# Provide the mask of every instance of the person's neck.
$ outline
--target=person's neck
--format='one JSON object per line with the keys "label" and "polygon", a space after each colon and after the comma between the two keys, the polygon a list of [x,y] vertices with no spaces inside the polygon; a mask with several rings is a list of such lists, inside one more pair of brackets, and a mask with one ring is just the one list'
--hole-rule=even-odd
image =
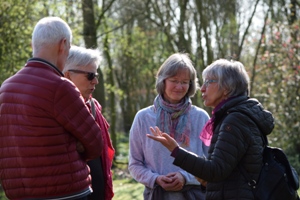
{"label": "person's neck", "polygon": [[57,60],[51,57],[52,56],[47,56],[39,54],[33,55],[34,58],[39,58],[44,60],[48,62],[57,67]]}
{"label": "person's neck", "polygon": [[39,51],[34,51],[33,57],[38,58],[45,60],[50,63],[56,67],[61,71],[64,69],[60,69],[60,66],[58,66],[58,50],[56,46],[55,45],[51,46],[50,45],[46,45],[38,50]]}
{"label": "person's neck", "polygon": [[45,63],[46,65],[53,68],[57,73],[63,77],[64,77],[64,74],[60,71],[62,70],[60,70],[54,65],[46,60],[42,58],[36,57],[32,57],[34,58],[31,58],[27,61],[29,62],[36,61]]}

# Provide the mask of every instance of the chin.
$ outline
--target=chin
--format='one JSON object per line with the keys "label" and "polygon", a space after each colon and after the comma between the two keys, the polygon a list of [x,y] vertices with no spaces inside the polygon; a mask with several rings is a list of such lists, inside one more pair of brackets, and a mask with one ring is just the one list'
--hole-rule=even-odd
{"label": "chin", "polygon": [[208,107],[212,106],[210,104],[205,101],[203,102],[204,106]]}

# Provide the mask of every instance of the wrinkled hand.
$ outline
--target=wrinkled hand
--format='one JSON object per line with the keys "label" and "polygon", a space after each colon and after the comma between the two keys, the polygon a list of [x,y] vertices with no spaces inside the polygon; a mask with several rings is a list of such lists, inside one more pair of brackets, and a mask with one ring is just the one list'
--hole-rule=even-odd
{"label": "wrinkled hand", "polygon": [[170,136],[166,133],[163,133],[156,125],[155,128],[151,127],[150,128],[151,131],[153,135],[147,134],[147,138],[148,137],[154,140],[159,142],[163,145],[171,152],[178,146],[179,146],[177,142]]}
{"label": "wrinkled hand", "polygon": [[185,184],[185,179],[180,172],[173,172],[166,175],[161,175],[157,177],[156,182],[159,185],[165,190],[168,191],[180,191],[183,187]]}
{"label": "wrinkled hand", "polygon": [[85,150],[84,146],[78,141],[77,141],[76,145],[76,149],[78,153],[83,153]]}
{"label": "wrinkled hand", "polygon": [[208,182],[200,178],[196,177],[194,178],[196,178],[198,182],[200,182],[202,186],[206,187],[207,183]]}

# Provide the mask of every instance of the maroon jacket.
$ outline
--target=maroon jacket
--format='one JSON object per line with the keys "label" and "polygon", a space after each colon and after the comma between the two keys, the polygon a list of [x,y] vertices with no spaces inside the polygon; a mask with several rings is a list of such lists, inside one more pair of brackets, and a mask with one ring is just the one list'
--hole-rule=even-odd
{"label": "maroon jacket", "polygon": [[[95,158],[101,155],[103,147],[103,143],[99,127],[89,112],[79,91],[72,82],[63,77],[63,74],[54,66],[41,59],[30,59],[22,69],[3,83],[0,89],[0,178],[7,197],[10,199],[38,199],[57,198],[66,199],[73,195],[80,197],[90,194],[90,182],[89,169],[86,164],[86,160]],[[85,153],[81,155],[77,152],[76,147],[77,140],[85,147]]]}

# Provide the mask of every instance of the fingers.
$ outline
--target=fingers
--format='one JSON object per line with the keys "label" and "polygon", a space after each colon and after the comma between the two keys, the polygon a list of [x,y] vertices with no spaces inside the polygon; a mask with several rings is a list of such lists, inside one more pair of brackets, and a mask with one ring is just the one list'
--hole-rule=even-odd
{"label": "fingers", "polygon": [[152,135],[150,134],[146,134],[146,136],[156,141],[162,142],[163,139],[164,141],[164,137],[162,136],[162,132],[160,130],[156,125],[154,128],[152,127],[149,128],[152,133]]}
{"label": "fingers", "polygon": [[161,187],[162,187],[167,191],[178,191],[182,189],[184,185],[177,180],[170,182],[161,182]]}
{"label": "fingers", "polygon": [[162,133],[158,127],[156,125],[153,129],[153,127],[150,127],[150,130],[154,136],[161,136],[162,134]]}
{"label": "fingers", "polygon": [[180,172],[172,172],[166,175],[166,176],[170,178],[172,178],[172,184],[173,182],[172,188],[170,185],[170,189],[173,191],[178,191],[182,189],[184,187],[185,183],[185,179]]}
{"label": "fingers", "polygon": [[168,177],[174,177],[176,174],[176,172],[171,172],[166,175]]}
{"label": "fingers", "polygon": [[152,132],[152,136],[151,134],[146,134],[147,138],[148,136],[149,138],[159,142],[162,144],[171,152],[178,146],[179,146],[177,142],[170,136],[166,133],[163,133],[156,125],[153,129],[153,127],[150,127],[150,131]]}
{"label": "fingers", "polygon": [[156,178],[156,183],[166,190],[167,191],[180,191],[184,186],[185,182],[184,178],[183,181],[180,177],[181,173],[177,172],[173,172],[166,175],[161,175]]}
{"label": "fingers", "polygon": [[166,183],[171,183],[173,180],[170,178],[166,176],[162,176],[161,178],[161,182],[162,181]]}
{"label": "fingers", "polygon": [[155,181],[156,183],[166,190],[169,190],[170,189],[170,185],[172,185],[173,180],[170,178],[163,175],[161,175],[157,177]]}
{"label": "fingers", "polygon": [[162,133],[162,131],[160,131],[160,129],[156,126],[155,125],[155,130],[158,134],[159,135],[163,134]]}
{"label": "fingers", "polygon": [[175,179],[172,183],[172,185],[170,185],[169,189],[172,191],[178,191],[182,189],[184,185],[179,179]]}
{"label": "fingers", "polygon": [[150,130],[154,136],[158,135],[156,134],[156,130],[152,127],[150,127]]}
{"label": "fingers", "polygon": [[186,181],[184,176],[179,172],[176,172],[176,175],[182,184],[184,185]]}
{"label": "fingers", "polygon": [[[163,133],[156,125],[155,127],[151,127],[149,128],[152,133],[153,136],[158,137],[162,137],[168,139],[172,138],[166,133]],[[152,136],[151,138],[153,138]]]}

